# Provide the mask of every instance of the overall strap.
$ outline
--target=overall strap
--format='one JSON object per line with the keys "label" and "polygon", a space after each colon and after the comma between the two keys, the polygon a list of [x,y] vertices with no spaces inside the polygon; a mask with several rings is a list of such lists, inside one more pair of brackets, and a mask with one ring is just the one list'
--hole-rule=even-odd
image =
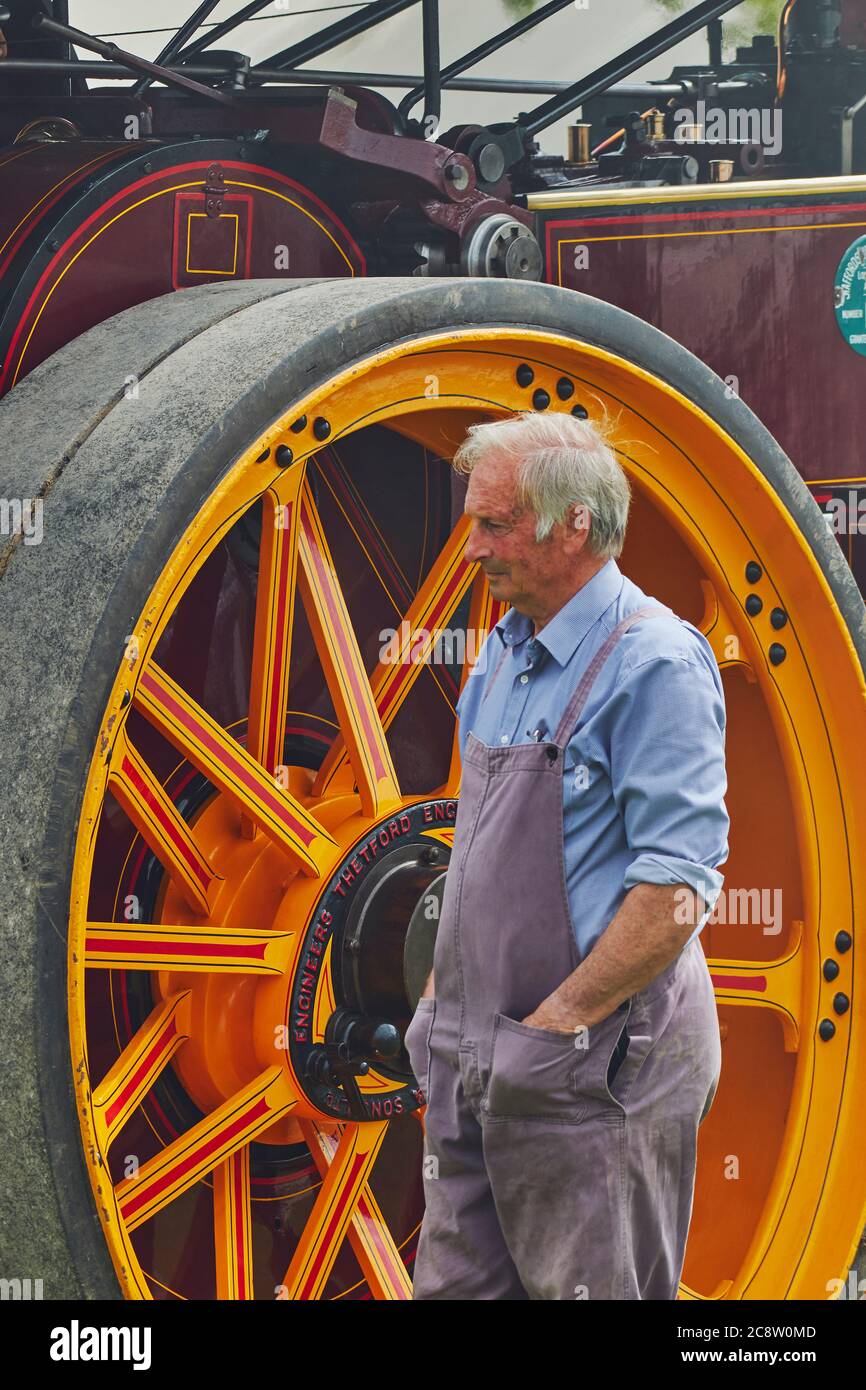
{"label": "overall strap", "polygon": [[581,679],[565,711],[553,741],[560,749],[564,746],[576,726],[591,690],[599,673],[611,652],[628,629],[639,619],[669,616],[669,610],[646,606],[636,610],[626,616],[612,631],[592,659]]}

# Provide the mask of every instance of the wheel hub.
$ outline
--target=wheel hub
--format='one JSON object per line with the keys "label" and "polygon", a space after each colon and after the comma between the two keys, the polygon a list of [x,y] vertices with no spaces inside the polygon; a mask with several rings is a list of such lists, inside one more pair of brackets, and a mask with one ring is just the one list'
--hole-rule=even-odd
{"label": "wheel hub", "polygon": [[[269,985],[261,990],[267,1021],[256,1028],[259,1041],[277,1035],[286,1042],[285,1056],[295,1085],[315,1110],[333,1117],[378,1120],[416,1109],[425,1102],[414,1081],[402,1038],[415,1006],[406,985],[424,968],[436,932],[408,931],[424,912],[435,928],[441,892],[432,887],[447,866],[457,806],[456,799],[434,799],[416,803],[368,827],[351,844],[308,916],[304,938],[278,1020],[273,1016]],[[355,1097],[350,1075],[360,1078],[359,1097]],[[330,1022],[339,1008],[345,1011],[334,1023]]]}
{"label": "wheel hub", "polygon": [[[351,813],[332,832],[344,851],[327,882],[291,873],[278,849],[260,834],[253,841],[238,839],[231,808],[217,795],[195,820],[196,832],[225,881],[221,889],[232,924],[263,926],[294,937],[288,973],[260,977],[159,974],[159,992],[164,998],[180,989],[189,989],[199,1026],[175,1064],[184,1088],[203,1112],[222,1101],[269,1066],[284,1066],[299,1102],[291,1115],[263,1137],[265,1142],[286,1142],[294,1137],[298,1118],[382,1119],[423,1106],[402,1040],[429,971],[457,806],[457,799],[431,799],[411,804],[373,822]],[[170,883],[161,906],[164,919],[175,920],[184,912]]]}
{"label": "wheel hub", "polygon": [[429,905],[433,922],[438,918],[438,898],[427,896],[447,860],[444,846],[432,844],[419,845],[417,841],[386,850],[385,857],[373,862],[351,901],[347,918],[338,942],[338,963],[345,1000],[362,1014],[396,1023],[406,1015],[407,1003],[414,1004],[407,986],[407,953],[411,952],[411,963],[414,967],[424,948],[417,931],[410,936],[409,928],[419,912]]}

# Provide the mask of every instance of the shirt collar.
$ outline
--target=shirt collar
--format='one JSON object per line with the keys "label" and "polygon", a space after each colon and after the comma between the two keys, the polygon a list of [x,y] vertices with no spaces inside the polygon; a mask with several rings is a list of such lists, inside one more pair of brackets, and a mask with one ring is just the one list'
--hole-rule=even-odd
{"label": "shirt collar", "polygon": [[[615,560],[610,557],[598,572],[571,597],[536,636],[534,640],[542,647],[564,668],[585,636],[619,594],[625,580]],[[532,621],[527,615],[512,607],[495,626],[503,644],[513,647],[532,637]]]}

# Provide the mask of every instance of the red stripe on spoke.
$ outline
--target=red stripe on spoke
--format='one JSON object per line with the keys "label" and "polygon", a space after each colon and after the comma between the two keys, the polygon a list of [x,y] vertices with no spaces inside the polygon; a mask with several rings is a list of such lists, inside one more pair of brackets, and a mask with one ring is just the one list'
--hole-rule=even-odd
{"label": "red stripe on spoke", "polygon": [[[394,675],[382,693],[378,704],[379,712],[383,716],[388,712],[403,684],[403,666],[415,664],[411,660],[411,651],[414,645],[416,634],[422,629],[418,629],[409,639],[409,660],[403,660],[398,664]],[[450,599],[465,573],[467,566],[465,560],[458,567],[426,620],[431,624],[435,643],[435,625],[440,615],[448,608]]]}
{"label": "red stripe on spoke", "polygon": [[177,1017],[173,1016],[161,1035],[153,1044],[143,1060],[117,1098],[108,1108],[105,1115],[106,1124],[110,1128],[116,1115],[121,1112],[130,1096],[134,1093],[144,1077],[148,1074],[165,1051],[171,1041],[177,1034]]}
{"label": "red stripe on spoke", "polygon": [[359,1211],[366,1219],[366,1229],[371,1242],[375,1247],[381,1261],[388,1268],[394,1287],[399,1286],[406,1271],[401,1264],[395,1265],[392,1248],[382,1238],[378,1220],[373,1214],[363,1195],[358,1204]]}
{"label": "red stripe on spoke", "polygon": [[300,1298],[309,1300],[311,1290],[331,1245],[331,1240],[337,1227],[341,1221],[347,1204],[354,1190],[358,1172],[366,1163],[366,1154],[355,1154],[347,1172],[342,1190],[329,1220],[324,1236],[300,1293]]}
{"label": "red stripe on spoke", "polygon": [[272,793],[263,779],[254,777],[242,763],[214,737],[202,723],[191,715],[179,701],[148,672],[141,677],[141,686],[156,698],[165,709],[190,733],[202,744],[218,763],[228,770],[272,812],[282,824],[291,830],[306,847],[315,839],[315,833],[298,821],[277,797]]}
{"label": "red stripe on spoke", "polygon": [[712,984],[717,988],[738,989],[746,991],[764,992],[767,988],[767,978],[763,976],[742,976],[720,975],[711,973]]}
{"label": "red stripe on spoke", "polygon": [[293,503],[286,503],[286,509],[288,524],[285,529],[286,535],[280,549],[277,610],[275,617],[275,644],[271,694],[268,717],[269,721],[266,754],[266,766],[270,772],[274,772],[278,761],[282,762],[282,749],[276,749],[276,736],[279,719],[279,706],[282,683],[282,674],[286,659],[285,624],[288,579],[291,566],[291,528]]}
{"label": "red stripe on spoke", "polygon": [[120,770],[135,788],[202,887],[206,892],[211,882],[211,876],[204,865],[200,862],[191,846],[180,832],[172,819],[150,788],[128,756],[124,755]]}
{"label": "red stripe on spoke", "polygon": [[268,1113],[269,1107],[266,1098],[262,1097],[243,1114],[210,1138],[191,1153],[180,1159],[164,1174],[144,1186],[143,1190],[130,1197],[122,1206],[122,1215],[127,1219],[180,1178],[187,1175],[198,1163],[208,1158],[224,1144],[234,1138],[253,1122]]}
{"label": "red stripe on spoke", "polygon": [[244,1157],[239,1153],[235,1153],[231,1158],[235,1223],[235,1243],[238,1278],[238,1294],[240,1299],[246,1299],[245,1238],[245,1214],[243,1202],[243,1169]]}
{"label": "red stripe on spoke", "polygon": [[313,563],[339,648],[346,676],[356,700],[356,708],[365,734],[377,781],[386,776],[386,770],[377,736],[368,711],[367,700],[361,686],[355,663],[344,633],[341,616],[334,600],[321,552],[319,551],[306,509],[302,507],[301,520]]}
{"label": "red stripe on spoke", "polygon": [[154,938],[131,939],[95,936],[86,938],[86,951],[102,951],[139,953],[151,951],[158,954],[180,954],[204,957],[210,956],[237,959],[249,959],[264,960],[266,942],[248,946],[240,944],[210,944],[179,939],[175,940]]}

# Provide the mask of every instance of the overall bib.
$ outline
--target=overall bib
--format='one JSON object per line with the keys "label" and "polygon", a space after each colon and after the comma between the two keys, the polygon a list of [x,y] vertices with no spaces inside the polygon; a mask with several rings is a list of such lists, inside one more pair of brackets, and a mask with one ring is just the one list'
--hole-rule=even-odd
{"label": "overall bib", "polygon": [[676,1299],[693,1201],[698,1127],[713,1102],[721,1066],[720,1035],[712,985],[699,938],[695,938],[664,971],[600,1022],[574,1036],[521,1023],[580,965],[563,865],[563,755],[600,668],[628,626],[661,610],[644,608],[627,615],[597,652],[570,701],[552,742],[492,747],[469,735],[464,756],[462,788],[434,955],[434,998],[421,998],[405,1040],[416,1077],[427,1098],[423,1168],[426,1205],[414,1269],[415,1300]]}

